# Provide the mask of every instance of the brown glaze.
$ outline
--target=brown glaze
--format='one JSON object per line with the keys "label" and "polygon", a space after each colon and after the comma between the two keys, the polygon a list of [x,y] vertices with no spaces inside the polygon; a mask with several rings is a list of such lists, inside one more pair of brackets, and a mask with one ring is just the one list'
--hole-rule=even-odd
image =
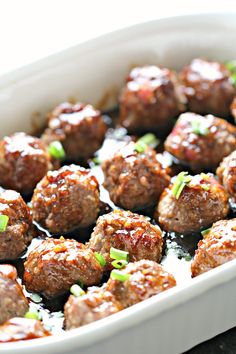
{"label": "brown glaze", "polygon": [[235,95],[235,89],[229,72],[225,65],[217,62],[213,62],[202,59],[194,59],[188,66],[184,67],[180,75],[180,79],[184,86],[184,93],[187,98],[189,111],[204,114],[213,114],[222,117],[226,117],[229,115],[230,105]]}
{"label": "brown glaze", "polygon": [[33,219],[49,230],[52,234],[63,234],[79,227],[85,227],[90,225],[95,222],[99,211],[99,186],[95,177],[91,175],[90,171],[79,166],[73,165],[63,167],[57,171],[49,172],[47,174],[38,184],[34,192],[32,199],[32,209]]}
{"label": "brown glaze", "polygon": [[225,158],[224,158],[219,167],[218,167],[216,172],[221,182],[227,191],[233,203],[236,203],[236,149],[235,151]]}
{"label": "brown glaze", "polygon": [[[190,167],[195,172],[201,172],[206,169],[210,170],[214,170],[225,156],[226,156],[236,149],[236,127],[224,120],[211,115],[203,116],[197,115],[193,113],[183,113],[179,118],[173,130],[166,140],[164,146],[167,151],[183,163]],[[200,125],[209,131],[204,135],[195,134],[192,124],[193,121],[197,121]]]}
{"label": "brown glaze", "polygon": [[129,252],[129,260],[132,262],[143,259],[147,259],[159,262],[161,258],[163,242],[162,233],[159,227],[150,223],[146,217],[127,211],[119,210],[115,210],[110,213],[104,215],[99,218],[87,246],[98,253],[102,254],[107,263],[106,269],[112,269],[110,254],[110,248],[112,247]]}
{"label": "brown glaze", "polygon": [[125,209],[136,210],[155,204],[163,190],[169,183],[170,178],[156,158],[156,152],[148,146],[145,151],[141,153],[135,151],[135,142],[130,142],[115,153],[111,158],[106,160],[102,165],[102,167],[105,177],[104,186],[109,192],[111,199],[116,205]]}
{"label": "brown glaze", "polygon": [[59,239],[48,238],[29,253],[27,260],[24,265],[25,267],[24,280],[27,290],[44,294],[48,298],[57,296],[67,292],[74,283],[80,282],[87,286],[96,285],[100,282],[102,275],[102,269],[91,250],[87,248],[82,244],[74,240],[65,239],[62,237]]}

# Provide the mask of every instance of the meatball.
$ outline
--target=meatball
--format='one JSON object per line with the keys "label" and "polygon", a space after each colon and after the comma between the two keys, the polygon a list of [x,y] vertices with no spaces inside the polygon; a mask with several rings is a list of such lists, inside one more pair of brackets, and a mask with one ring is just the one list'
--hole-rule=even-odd
{"label": "meatball", "polygon": [[205,169],[214,170],[225,156],[226,156],[236,149],[236,127],[224,120],[213,116],[212,115],[202,116],[192,113],[184,113],[179,118],[172,132],[167,138],[165,142],[165,149],[182,163],[190,167],[193,172],[200,172]]}
{"label": "meatball", "polygon": [[102,254],[107,264],[107,269],[111,269],[110,248],[112,247],[129,252],[129,260],[132,262],[143,259],[147,259],[159,262],[161,258],[163,242],[162,233],[159,227],[151,224],[146,217],[127,211],[119,210],[115,210],[110,213],[104,215],[99,218],[89,241],[88,245],[92,250]]}
{"label": "meatball", "polygon": [[80,103],[73,104],[67,103],[63,103],[56,107],[48,116],[48,127],[45,131],[42,138],[48,144],[54,141],[60,141],[62,144],[66,153],[67,160],[76,160],[90,157],[95,151],[99,149],[104,139],[107,128],[100,111],[96,110],[93,106]]}
{"label": "meatball", "polygon": [[28,309],[28,302],[23,293],[21,287],[16,280],[17,276],[16,270],[13,266],[9,265],[0,265],[0,321],[0,325],[6,321],[16,316],[24,316]]}
{"label": "meatball", "polygon": [[6,260],[14,259],[20,256],[25,250],[27,246],[32,239],[32,219],[30,214],[30,210],[19,193],[11,190],[0,191],[0,215],[5,217],[7,220],[5,231],[3,230],[0,231],[1,242],[0,243],[0,260]]}
{"label": "meatball", "polygon": [[88,292],[84,295],[79,297],[71,296],[65,305],[65,312],[64,310],[65,318],[65,326],[66,330],[68,330],[82,326],[101,319],[109,316],[123,309],[121,305],[114,297],[110,292],[106,291],[104,287],[100,288],[93,287],[88,289]]}
{"label": "meatball", "polygon": [[235,122],[236,122],[236,97],[235,97],[230,107],[231,113],[233,117]]}
{"label": "meatball", "polygon": [[67,166],[63,166],[60,170],[48,172],[46,176],[39,182],[34,192],[32,199],[32,209],[33,219],[52,233],[57,234],[62,234],[73,230],[79,227],[86,227],[95,222],[99,211],[99,187],[98,182],[95,177],[91,175],[90,171],[75,165],[71,165]]}
{"label": "meatball", "polygon": [[[219,183],[211,174],[203,174],[192,176],[183,176],[182,172],[181,174],[179,174],[174,183],[164,190],[159,202],[156,212],[154,216],[164,230],[170,232],[174,232],[186,234],[199,231],[200,229],[209,227],[212,223],[224,218],[227,216],[229,210],[228,201],[228,195],[224,188]],[[178,190],[181,194],[178,196]],[[182,193],[181,191],[182,186],[183,188]]]}
{"label": "meatball", "polygon": [[134,210],[138,210],[156,203],[160,195],[164,189],[170,182],[170,178],[167,174],[166,169],[162,168],[161,164],[157,161],[155,152],[152,148],[148,147],[142,152],[136,151],[136,145],[134,142],[130,142],[119,150],[110,158],[103,162],[102,167],[105,177],[104,186],[109,192],[111,200],[118,206],[125,209]]}
{"label": "meatball", "polygon": [[0,142],[0,185],[5,188],[16,190],[24,194],[28,194],[32,192],[36,185],[51,168],[52,168],[51,159],[45,144],[38,138],[21,133],[17,133],[3,138]]}
{"label": "meatball", "polygon": [[195,252],[194,258],[191,264],[192,277],[197,276],[231,260],[236,259],[236,218],[229,220],[221,220],[213,224],[212,227],[202,240],[198,244],[198,248]]}
{"label": "meatball", "polygon": [[102,268],[91,250],[86,248],[84,245],[74,240],[65,239],[62,237],[59,239],[48,238],[37,247],[30,252],[25,263],[24,281],[27,289],[32,292],[41,293],[48,298],[60,295],[67,292],[72,285],[77,282],[80,282],[86,286],[96,285],[100,282],[102,275]]}
{"label": "meatball", "polygon": [[120,124],[122,125],[131,132],[138,132],[153,131],[160,135],[168,131],[171,127],[173,123],[173,118],[178,115],[183,108],[180,95],[179,95],[176,77],[174,73],[168,69],[155,66],[145,66],[143,67],[137,67],[132,70],[126,80],[126,84],[121,93],[120,100]]}
{"label": "meatball", "polygon": [[231,201],[235,204],[236,202],[236,149],[235,151],[225,158],[223,160],[218,168],[216,172],[219,178],[226,190],[230,196]]}
{"label": "meatball", "polygon": [[188,107],[190,111],[202,114],[206,114],[210,113],[222,117],[226,117],[229,115],[230,105],[236,92],[232,81],[230,71],[224,66],[226,65],[217,62],[213,62],[202,59],[194,59],[188,66],[184,67],[180,75],[180,79],[184,86],[184,93],[187,98],[188,103]]}
{"label": "meatball", "polygon": [[22,318],[18,318],[16,317],[6,322],[2,325],[0,327],[0,343],[20,341],[21,340],[27,340],[44,337],[48,336],[51,334],[44,327],[42,323],[38,320]]}
{"label": "meatball", "polygon": [[147,260],[141,260],[134,263],[129,263],[122,272],[122,273],[131,275],[128,279],[123,282],[115,279],[110,278],[107,284],[107,291],[111,292],[114,296],[121,304],[125,308],[126,308],[137,303],[153,296],[169,289],[176,285],[175,278],[171,274],[164,270],[162,266],[153,261]]}

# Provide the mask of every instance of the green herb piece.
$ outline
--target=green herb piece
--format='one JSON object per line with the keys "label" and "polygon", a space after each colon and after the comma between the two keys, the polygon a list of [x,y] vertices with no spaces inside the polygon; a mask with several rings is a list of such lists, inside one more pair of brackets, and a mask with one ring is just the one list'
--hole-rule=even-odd
{"label": "green herb piece", "polygon": [[129,254],[128,252],[124,251],[111,247],[110,250],[110,258],[117,260],[124,260],[128,262]]}
{"label": "green herb piece", "polygon": [[75,296],[75,297],[79,297],[85,294],[85,291],[77,284],[75,284],[71,286],[70,290],[71,294]]}
{"label": "green herb piece", "polygon": [[208,134],[209,134],[209,130],[200,119],[196,118],[195,117],[192,121],[191,119],[191,124],[193,133],[198,134],[196,135],[204,136]]}
{"label": "green herb piece", "polygon": [[191,261],[192,258],[190,254],[189,254],[185,256],[185,260],[187,261]]}
{"label": "green herb piece", "polygon": [[205,184],[200,184],[201,188],[206,191],[209,191],[210,187],[209,185]]}
{"label": "green herb piece", "polygon": [[231,73],[231,78],[233,82],[234,86],[236,86],[236,60],[232,60],[232,61],[225,62],[227,63],[225,64],[228,69]]}
{"label": "green herb piece", "polygon": [[135,146],[134,150],[139,153],[142,153],[146,150],[147,146],[145,143],[137,141],[135,144]]}
{"label": "green herb piece", "polygon": [[9,218],[7,215],[0,215],[0,232],[5,232],[8,224]]}
{"label": "green herb piece", "polygon": [[145,135],[138,139],[135,145],[135,151],[141,153],[145,151],[147,146],[154,148],[158,146],[160,142],[155,135],[151,133],[150,133],[145,134]]}
{"label": "green herb piece", "polygon": [[130,274],[126,274],[119,270],[114,269],[112,270],[110,275],[111,279],[116,280],[123,282],[124,282],[130,278]]}
{"label": "green herb piece", "polygon": [[95,163],[93,164],[97,166],[101,164],[101,160],[97,157],[94,157],[92,160],[92,162]]}
{"label": "green herb piece", "polygon": [[211,228],[207,228],[209,229],[204,229],[206,230],[201,231],[202,236],[204,237],[210,232]]}
{"label": "green herb piece", "polygon": [[177,200],[178,200],[185,186],[191,181],[192,177],[193,176],[188,175],[188,172],[180,172],[177,176],[172,187],[172,193]]}
{"label": "green herb piece", "polygon": [[97,260],[100,264],[103,268],[106,264],[106,261],[103,256],[103,255],[97,252],[94,252],[94,254]]}
{"label": "green herb piece", "polygon": [[50,143],[48,147],[48,150],[50,154],[53,158],[61,160],[65,159],[66,156],[65,151],[61,143],[62,142],[57,141],[53,141],[55,142]]}
{"label": "green herb piece", "polygon": [[36,310],[30,310],[27,312],[26,313],[24,317],[30,319],[41,320],[41,316],[39,312],[35,309]]}
{"label": "green herb piece", "polygon": [[113,267],[117,269],[121,269],[125,267],[128,263],[126,260],[115,260],[111,263]]}
{"label": "green herb piece", "polygon": [[33,293],[29,295],[29,298],[35,303],[40,303],[42,300],[42,298],[39,294]]}

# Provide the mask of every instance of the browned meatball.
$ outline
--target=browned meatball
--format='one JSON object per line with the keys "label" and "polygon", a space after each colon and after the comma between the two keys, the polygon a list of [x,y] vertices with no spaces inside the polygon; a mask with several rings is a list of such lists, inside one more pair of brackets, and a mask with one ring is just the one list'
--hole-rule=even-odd
{"label": "browned meatball", "polygon": [[32,209],[33,219],[52,233],[57,234],[63,234],[79,227],[85,227],[90,225],[95,222],[99,211],[99,186],[95,177],[91,175],[90,171],[75,165],[71,165],[63,167],[57,171],[49,172],[47,174],[38,184],[34,192],[32,199]]}
{"label": "browned meatball", "polygon": [[197,232],[202,228],[208,228],[212,223],[224,218],[227,216],[229,210],[228,203],[228,196],[225,190],[211,174],[199,174],[201,175],[189,176],[190,181],[184,187],[179,197],[175,193],[176,182],[165,189],[161,197],[154,217],[165,231],[187,234],[193,232]]}
{"label": "browned meatball", "polygon": [[217,62],[213,62],[202,59],[194,59],[189,66],[184,67],[180,75],[180,78],[184,86],[184,91],[186,98],[187,96],[189,110],[193,112],[204,114],[210,113],[222,117],[227,117],[229,114],[229,108],[235,94],[235,90],[232,79],[231,79],[229,70],[224,66],[226,65]]}
{"label": "browned meatball", "polygon": [[155,66],[146,66],[142,67],[137,67],[132,70],[126,80],[126,84],[121,93],[120,100],[120,123],[131,132],[138,132],[153,131],[158,134],[162,134],[169,130],[173,123],[173,118],[178,115],[183,108],[178,90],[175,73],[168,69]]}
{"label": "browned meatball", "polygon": [[57,296],[67,292],[74,283],[79,282],[87,286],[95,285],[100,282],[102,275],[102,268],[91,250],[86,248],[84,245],[74,240],[65,239],[62,237],[59,239],[48,238],[37,247],[30,252],[25,263],[24,281],[26,286],[29,291],[43,294],[47,297]]}
{"label": "browned meatball", "polygon": [[217,174],[219,178],[226,190],[230,196],[231,201],[235,204],[236,202],[236,149],[235,151],[225,158],[223,160],[217,170]]}
{"label": "browned meatball", "polygon": [[163,242],[162,233],[159,227],[151,224],[147,219],[147,218],[141,215],[135,214],[129,211],[116,210],[102,216],[98,220],[90,239],[88,245],[92,250],[102,254],[107,263],[106,268],[111,270],[110,248],[112,247],[129,252],[129,260],[133,262],[143,259],[147,259],[159,262],[161,258]]}
{"label": "browned meatball", "polygon": [[5,188],[13,189],[25,194],[31,193],[37,184],[52,166],[50,156],[44,143],[38,138],[27,135],[24,133],[16,133],[14,134],[3,138],[0,142],[0,185]]}
{"label": "browned meatball", "polygon": [[136,210],[149,206],[156,203],[164,188],[169,184],[170,178],[157,160],[155,151],[151,147],[146,147],[145,151],[141,152],[136,152],[136,146],[134,142],[130,142],[119,150],[110,158],[103,162],[102,167],[105,177],[104,187],[109,191],[111,199],[116,205],[125,209]]}
{"label": "browned meatball", "polygon": [[48,332],[40,321],[32,319],[20,318],[15,317],[6,322],[2,325],[0,327],[0,343],[20,341],[23,340],[28,340],[49,336],[51,332]]}
{"label": "browned meatball", "polygon": [[231,113],[236,123],[236,96],[233,100],[231,105],[230,108]]}
{"label": "browned meatball", "polygon": [[205,169],[214,170],[225,156],[226,156],[236,149],[236,127],[224,120],[211,115],[203,116],[197,115],[193,113],[183,113],[179,118],[172,132],[167,138],[165,142],[165,149],[184,164],[188,165],[194,172],[200,172]]}
{"label": "browned meatball", "polygon": [[198,276],[198,275],[208,271],[218,266],[236,258],[236,218],[229,220],[221,220],[213,224],[212,228],[198,244],[198,248],[195,252],[195,255],[191,265],[192,277]]}
{"label": "browned meatball", "polygon": [[27,246],[31,240],[33,236],[32,231],[32,219],[30,214],[30,210],[22,198],[19,193],[11,190],[6,190],[1,192],[0,193],[0,215],[4,215],[4,216],[9,218],[6,227],[5,231],[1,231],[0,234],[1,241],[0,244],[0,260],[10,259],[14,259],[20,256],[25,250]]}
{"label": "browned meatball", "polygon": [[131,275],[128,279],[123,282],[115,279],[110,278],[107,284],[106,289],[113,294],[116,299],[121,303],[124,308],[128,307],[153,296],[169,289],[175,286],[176,284],[175,278],[169,273],[163,269],[163,267],[155,262],[148,260],[141,260],[134,263],[129,263],[122,271],[122,273]]}
{"label": "browned meatball", "polygon": [[17,274],[16,270],[12,265],[0,265],[0,324],[1,324],[15,316],[24,316],[28,309],[28,303],[22,291],[21,287],[16,280]]}
{"label": "browned meatball", "polygon": [[103,287],[101,288],[93,287],[88,289],[88,292],[84,295],[79,297],[71,296],[65,305],[64,316],[65,314],[65,326],[66,330],[68,330],[82,326],[101,319],[109,316],[123,309],[121,305],[114,297],[114,296]]}
{"label": "browned meatball", "polygon": [[60,141],[65,149],[67,159],[76,160],[82,158],[89,158],[95,151],[99,149],[104,139],[106,130],[107,129],[100,111],[95,110],[93,106],[80,103],[73,104],[67,103],[63,103],[56,107],[48,116],[48,127],[44,133],[42,138],[47,144],[56,141]]}

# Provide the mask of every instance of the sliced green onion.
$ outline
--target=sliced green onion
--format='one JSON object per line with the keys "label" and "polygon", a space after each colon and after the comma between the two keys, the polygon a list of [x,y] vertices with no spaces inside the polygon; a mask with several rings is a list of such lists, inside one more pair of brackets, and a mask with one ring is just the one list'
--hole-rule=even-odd
{"label": "sliced green onion", "polygon": [[77,297],[81,296],[85,294],[85,291],[77,284],[75,284],[71,286],[70,290],[71,294],[72,294],[76,297]]}
{"label": "sliced green onion", "polygon": [[172,187],[172,193],[176,199],[180,199],[179,198],[185,186],[191,181],[192,177],[193,176],[188,175],[188,172],[180,172],[177,176]]}
{"label": "sliced green onion", "polygon": [[121,269],[125,267],[128,263],[127,261],[122,259],[123,260],[115,260],[111,263],[113,267],[117,269]]}
{"label": "sliced green onion", "polygon": [[158,146],[160,142],[155,135],[151,133],[150,133],[145,134],[145,135],[138,139],[135,145],[135,151],[141,153],[145,151],[147,146],[154,148]]}
{"label": "sliced green onion", "polygon": [[92,160],[92,162],[95,163],[93,164],[97,166],[101,164],[101,160],[97,157],[94,157]]}
{"label": "sliced green onion", "polygon": [[231,60],[233,61],[229,61],[225,64],[228,69],[231,73],[231,78],[233,82],[234,86],[236,86],[236,60]]}
{"label": "sliced green onion", "polygon": [[209,185],[205,184],[200,184],[201,188],[205,190],[205,191],[209,191],[210,187]]}
{"label": "sliced green onion", "polygon": [[36,310],[30,310],[23,316],[26,318],[30,319],[41,320],[41,316],[39,312]]}
{"label": "sliced green onion", "polygon": [[189,254],[185,256],[185,260],[187,261],[191,261],[192,258],[190,254]]}
{"label": "sliced green onion", "polygon": [[207,228],[209,229],[204,229],[206,230],[201,231],[202,236],[204,237],[210,232],[211,228]]}
{"label": "sliced green onion", "polygon": [[0,232],[2,232],[6,231],[7,225],[8,225],[9,217],[6,215],[0,215]]}
{"label": "sliced green onion", "polygon": [[65,151],[61,143],[62,142],[57,141],[53,141],[55,142],[50,143],[48,147],[48,150],[51,156],[56,159],[63,160],[66,156]]}
{"label": "sliced green onion", "polygon": [[114,269],[112,270],[110,275],[111,279],[116,280],[123,282],[124,282],[130,278],[130,274],[126,274],[119,270]]}
{"label": "sliced green onion", "polygon": [[209,130],[203,123],[200,119],[196,118],[192,120],[191,123],[193,133],[197,134],[198,135],[204,136],[208,134],[209,134]]}
{"label": "sliced green onion", "polygon": [[35,303],[40,303],[42,300],[42,298],[39,294],[33,293],[29,295],[29,298]]}
{"label": "sliced green onion", "polygon": [[124,260],[128,262],[129,254],[128,252],[121,250],[111,247],[110,250],[110,258],[117,260]]}
{"label": "sliced green onion", "polygon": [[142,153],[146,150],[147,146],[145,143],[137,141],[135,144],[135,151],[139,153]]}
{"label": "sliced green onion", "polygon": [[97,252],[94,252],[94,254],[97,260],[100,264],[103,268],[106,264],[106,261],[103,256],[103,255]]}

